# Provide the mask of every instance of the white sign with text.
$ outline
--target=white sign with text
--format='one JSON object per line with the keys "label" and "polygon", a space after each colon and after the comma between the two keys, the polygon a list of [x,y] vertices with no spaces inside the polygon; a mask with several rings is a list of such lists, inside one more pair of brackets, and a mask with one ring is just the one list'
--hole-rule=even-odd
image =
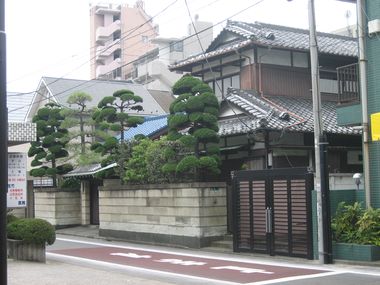
{"label": "white sign with text", "polygon": [[26,207],[27,205],[27,157],[26,153],[8,153],[8,178],[7,201],[7,208],[17,208]]}

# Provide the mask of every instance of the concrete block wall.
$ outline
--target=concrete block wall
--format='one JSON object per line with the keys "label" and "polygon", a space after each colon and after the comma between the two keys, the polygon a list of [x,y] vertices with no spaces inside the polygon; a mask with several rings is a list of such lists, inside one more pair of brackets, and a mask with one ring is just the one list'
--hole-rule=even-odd
{"label": "concrete block wall", "polygon": [[46,188],[42,189],[34,189],[35,203],[35,218],[45,219],[53,225],[57,227],[63,227],[73,225],[77,225],[81,224],[81,200],[80,191],[70,190],[66,190],[55,188]]}
{"label": "concrete block wall", "polygon": [[227,232],[226,183],[191,183],[156,185],[120,185],[119,181],[106,180],[103,187],[100,187],[99,197],[100,217],[99,233],[103,236],[115,237],[129,240],[161,244],[168,244],[196,248],[207,246],[211,241],[222,238]]}

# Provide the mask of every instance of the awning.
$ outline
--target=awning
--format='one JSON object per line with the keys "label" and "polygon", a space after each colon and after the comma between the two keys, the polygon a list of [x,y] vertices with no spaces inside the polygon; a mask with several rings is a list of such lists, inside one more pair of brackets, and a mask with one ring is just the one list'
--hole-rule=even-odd
{"label": "awning", "polygon": [[97,173],[104,170],[112,168],[118,165],[116,164],[118,163],[113,163],[104,167],[101,167],[101,164],[95,164],[84,166],[79,167],[73,170],[68,173],[63,175],[63,178],[74,177],[88,177],[92,176]]}

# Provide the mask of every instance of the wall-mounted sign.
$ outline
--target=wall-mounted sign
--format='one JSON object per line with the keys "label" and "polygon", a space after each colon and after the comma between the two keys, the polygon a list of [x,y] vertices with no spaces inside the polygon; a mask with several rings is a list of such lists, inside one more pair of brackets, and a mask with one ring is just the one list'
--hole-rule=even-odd
{"label": "wall-mounted sign", "polygon": [[25,153],[8,153],[8,179],[7,202],[7,207],[12,208],[27,207],[27,175],[26,177],[27,171],[27,157]]}
{"label": "wall-mounted sign", "polygon": [[380,140],[380,113],[373,113],[375,114],[371,114],[371,131],[372,139],[373,141],[377,141]]}

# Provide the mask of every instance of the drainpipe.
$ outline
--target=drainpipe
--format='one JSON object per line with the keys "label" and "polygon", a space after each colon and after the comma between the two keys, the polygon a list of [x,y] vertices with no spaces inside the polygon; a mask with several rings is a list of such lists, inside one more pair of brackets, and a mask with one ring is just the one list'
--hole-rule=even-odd
{"label": "drainpipe", "polygon": [[366,206],[367,208],[371,206],[370,176],[369,169],[369,151],[368,118],[368,105],[367,82],[367,63],[365,47],[365,30],[366,25],[365,18],[363,15],[363,10],[365,7],[365,0],[357,0],[357,7],[358,29],[359,51],[359,69],[360,87],[362,110],[362,125],[363,147],[363,170],[364,174],[365,194]]}

